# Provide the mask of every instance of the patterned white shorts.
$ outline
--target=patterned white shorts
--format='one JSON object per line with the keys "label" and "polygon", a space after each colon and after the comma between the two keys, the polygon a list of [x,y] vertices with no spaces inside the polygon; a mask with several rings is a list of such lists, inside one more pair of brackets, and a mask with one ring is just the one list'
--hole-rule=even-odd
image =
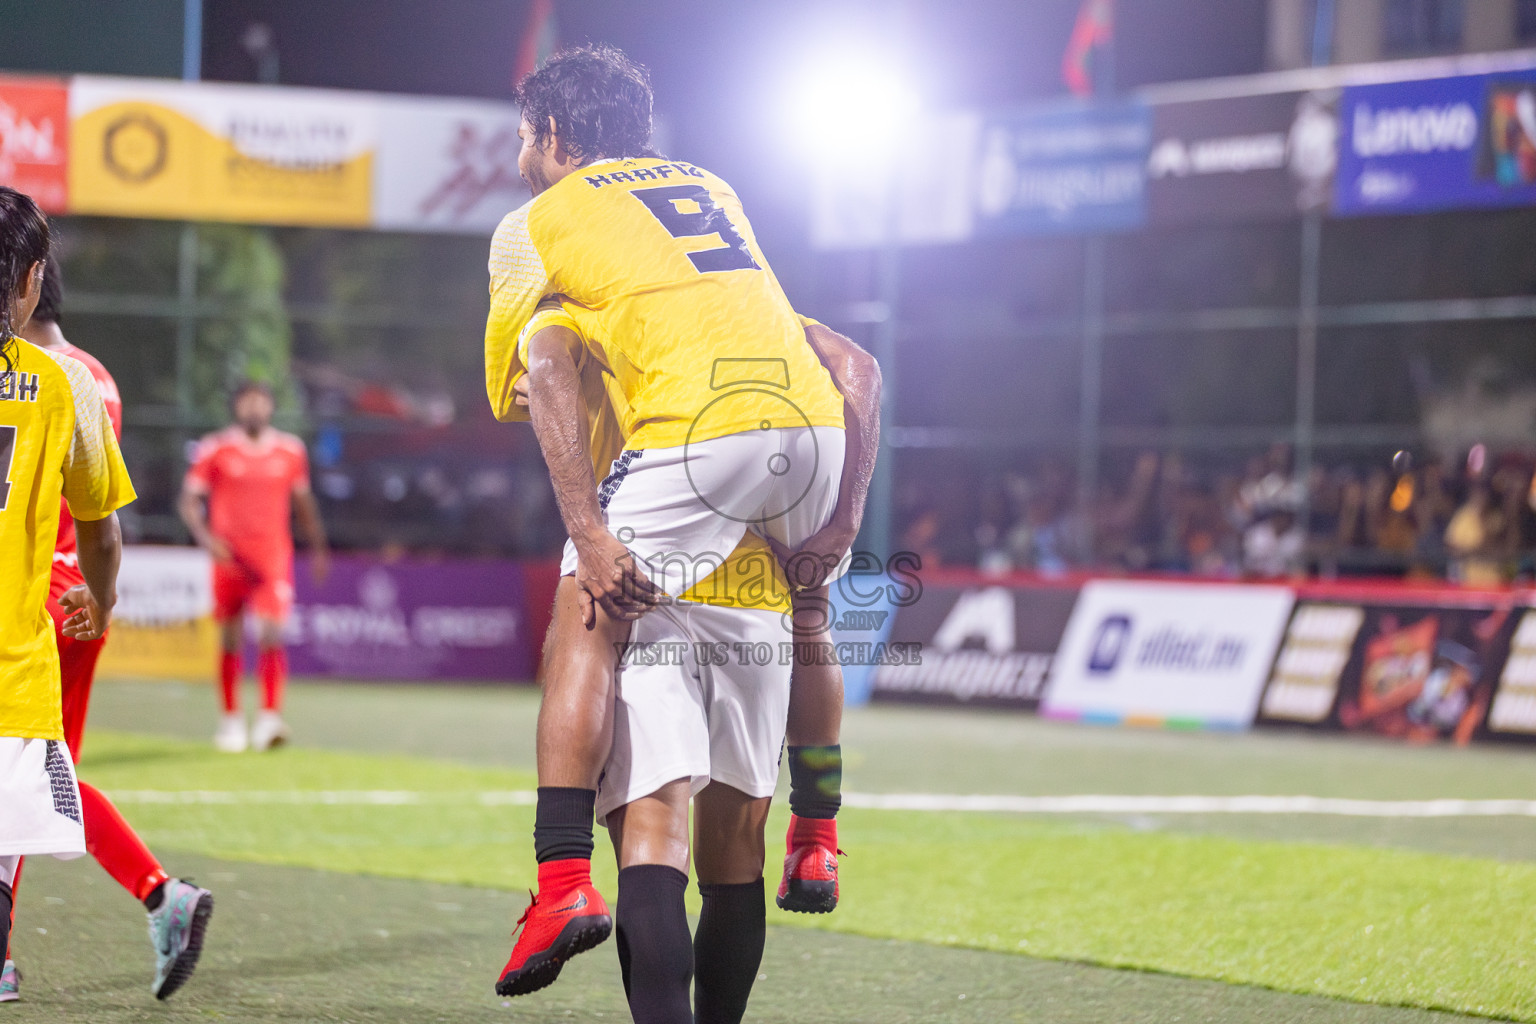
{"label": "patterned white shorts", "polygon": [[64,859],[82,856],[86,851],[79,791],[69,750],[62,741],[0,737],[0,856],[49,854]]}

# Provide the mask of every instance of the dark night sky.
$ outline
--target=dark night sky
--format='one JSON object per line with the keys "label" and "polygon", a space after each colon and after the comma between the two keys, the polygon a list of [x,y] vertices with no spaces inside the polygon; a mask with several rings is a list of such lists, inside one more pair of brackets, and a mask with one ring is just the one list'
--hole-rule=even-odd
{"label": "dark night sky", "polygon": [[[803,190],[795,179],[794,137],[776,104],[793,71],[817,55],[836,60],[838,40],[867,40],[900,53],[933,106],[1008,104],[1064,94],[1059,64],[1081,0],[910,0],[904,5],[853,0],[622,0],[555,0],[560,42],[604,41],[619,45],[652,69],[658,113],[666,129],[660,141],[675,155],[702,163],[733,182],[746,201],[761,241],[769,252],[799,249],[805,238]],[[282,84],[508,98],[517,45],[527,22],[526,0],[207,0],[204,42],[205,79],[254,81],[256,66],[240,45],[249,24],[262,21],[274,29]],[[1115,81],[1123,89],[1151,82],[1258,72],[1264,64],[1266,0],[1120,0]]]}
{"label": "dark night sky", "polygon": [[[676,120],[706,114],[727,118],[763,106],[788,69],[831,37],[889,39],[893,32],[905,37],[906,58],[937,104],[1005,103],[1061,93],[1059,62],[1080,0],[909,0],[904,26],[892,26],[894,4],[833,0],[748,3],[741,0],[555,0],[561,41],[606,41],[619,45],[653,68],[660,108]],[[508,95],[515,50],[527,17],[523,0],[206,0],[204,77],[232,81],[254,80],[255,65],[239,44],[244,29],[254,21],[274,27],[284,84],[494,97]],[[1265,0],[1121,0],[1116,65],[1120,86],[1263,70]]]}

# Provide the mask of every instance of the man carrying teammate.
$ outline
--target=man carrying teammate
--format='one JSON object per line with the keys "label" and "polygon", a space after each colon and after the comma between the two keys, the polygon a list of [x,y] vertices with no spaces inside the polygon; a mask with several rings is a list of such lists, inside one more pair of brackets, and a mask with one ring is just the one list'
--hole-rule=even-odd
{"label": "man carrying teammate", "polygon": [[[237,754],[248,747],[263,751],[285,742],[290,733],[281,716],[288,665],[281,635],[294,599],[292,517],[295,510],[311,554],[311,570],[318,581],[328,573],[329,551],[317,503],[311,490],[306,449],[299,438],[271,427],[276,402],[270,387],[257,381],[240,384],[231,398],[234,425],[201,439],[185,479],[177,509],[196,543],[212,555],[215,616],[221,631],[220,681],[223,715],[213,741],[219,750]],[[258,673],[263,689],[263,706],[248,735],[240,701],[244,615],[253,612],[258,624]]]}
{"label": "man carrying teammate", "polygon": [[[83,815],[86,849],[110,875],[147,908],[158,961],[153,989],[158,998],[167,998],[190,976],[201,949],[201,923],[194,936],[191,926],[204,906],[211,909],[212,897],[208,891],[167,875],[163,867],[106,796],[88,783],[79,782],[80,808]],[[82,639],[65,633],[66,609],[60,602],[65,594],[86,583],[80,564],[74,520],[66,503],[61,507],[46,608],[53,621],[60,670],[63,737],[73,760],[78,763],[95,667],[106,638]],[[60,327],[62,298],[61,275],[55,261],[49,260],[44,270],[39,300],[20,337],[48,353],[66,356],[82,364],[96,383],[115,439],[120,436],[122,407],[115,381],[97,359],[67,341]],[[0,975],[0,1001],[16,998],[20,975],[8,950],[4,970]]]}
{"label": "man carrying teammate", "polygon": [[[114,601],[122,541],[115,511],[135,498],[100,391],[86,366],[66,354],[46,351],[15,336],[40,300],[49,249],[48,223],[30,197],[0,185],[0,549],[8,553],[0,566],[0,946],[8,945],[16,873],[21,855],[46,854],[69,858],[86,853],[89,832],[66,738],[60,692],[59,653],[47,608],[62,497],[74,518],[80,582],[58,597],[63,613],[59,632],[71,641],[92,642],[105,635]],[[175,903],[163,889],[161,906],[150,915],[153,932],[158,914],[173,951],[157,969],[156,994],[164,998],[185,980],[195,965],[212,902],[205,892],[194,901]]]}
{"label": "man carrying teammate", "polygon": [[[651,94],[643,72],[610,48],[584,48],[559,55],[520,87],[525,119],[520,168],[536,199],[504,220],[492,251],[492,311],[487,330],[487,388],[498,417],[517,418],[515,397],[526,373],[529,407],[572,540],[541,674],[540,797],[535,835],[541,889],[497,991],[517,995],[549,984],[565,959],[607,937],[608,915],[588,876],[595,780],[607,756],[596,798],[597,813],[613,831],[620,862],[619,943],[636,1020],[692,1020],[687,987],[697,961],[699,1020],[739,1020],[762,952],[762,831],[790,701],[789,665],[742,662],[741,648],[782,648],[781,615],[677,601],[751,531],[789,556],[799,613],[820,617],[807,633],[826,637],[826,581],[853,541],[874,455],[871,393],[878,396],[878,370],[852,343],[820,328],[826,351],[814,347],[774,279],[727,184],[694,166],[647,156]],[[627,440],[600,493],[588,457],[579,364],[590,355],[610,374]],[[792,759],[793,804],[837,810],[835,727],[841,711],[841,675],[830,665],[809,702],[832,729],[825,762],[802,774]],[[797,813],[790,847],[819,850],[821,911],[836,898],[833,821]],[[725,659],[656,665],[625,661],[612,692],[615,644],[631,650],[702,643],[735,653]],[[696,792],[696,863],[705,900],[695,955],[683,916],[689,795]],[[545,295],[564,295],[572,325],[525,330]],[[844,398],[852,420],[844,465]],[[790,855],[786,883],[807,860]],[[856,386],[840,393],[831,368]]]}

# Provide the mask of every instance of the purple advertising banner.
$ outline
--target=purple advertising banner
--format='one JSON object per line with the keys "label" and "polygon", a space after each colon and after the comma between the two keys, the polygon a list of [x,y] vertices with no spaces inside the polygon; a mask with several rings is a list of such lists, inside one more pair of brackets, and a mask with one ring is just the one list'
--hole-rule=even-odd
{"label": "purple advertising banner", "polygon": [[1536,72],[1524,71],[1353,87],[1345,89],[1341,114],[1342,135],[1335,208],[1339,215],[1417,212],[1536,204]]}
{"label": "purple advertising banner", "polygon": [[513,561],[432,561],[407,559],[387,564],[367,557],[339,556],[323,584],[317,584],[304,563],[295,567],[296,600],[288,631],[290,665],[294,674],[368,680],[460,680],[519,682],[531,679],[535,663],[534,640],[529,636],[524,567]]}

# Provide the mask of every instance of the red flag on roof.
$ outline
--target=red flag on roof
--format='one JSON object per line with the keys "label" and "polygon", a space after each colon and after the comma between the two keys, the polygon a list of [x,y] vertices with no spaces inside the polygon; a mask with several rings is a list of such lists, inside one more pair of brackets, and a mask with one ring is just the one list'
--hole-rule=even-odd
{"label": "red flag on roof", "polygon": [[1113,37],[1114,19],[1114,0],[1084,0],[1063,58],[1062,72],[1065,83],[1076,95],[1089,96],[1094,92],[1095,81],[1092,67],[1095,51],[1103,51]]}
{"label": "red flag on roof", "polygon": [[538,68],[557,48],[558,38],[554,6],[554,0],[532,0],[526,27],[519,46],[513,77],[514,85]]}

